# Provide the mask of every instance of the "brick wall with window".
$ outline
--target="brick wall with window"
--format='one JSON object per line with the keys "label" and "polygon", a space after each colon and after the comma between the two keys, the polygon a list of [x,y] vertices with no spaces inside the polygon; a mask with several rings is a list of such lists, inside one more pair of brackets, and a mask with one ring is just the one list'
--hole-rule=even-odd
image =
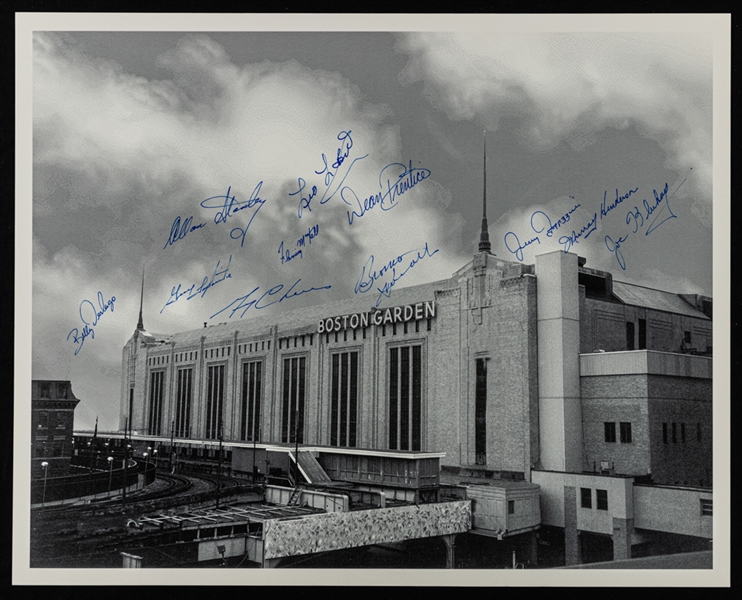
{"label": "brick wall with window", "polygon": [[712,410],[710,381],[705,387],[700,384],[701,380],[670,378],[653,378],[655,398],[649,403],[651,449],[651,468],[653,481],[663,484],[712,487]]}
{"label": "brick wall with window", "polygon": [[583,429],[585,452],[585,463],[582,470],[593,471],[601,471],[601,463],[608,463],[617,474],[636,475],[646,475],[650,469],[649,434],[646,392],[646,376],[637,375],[617,376],[581,377]]}

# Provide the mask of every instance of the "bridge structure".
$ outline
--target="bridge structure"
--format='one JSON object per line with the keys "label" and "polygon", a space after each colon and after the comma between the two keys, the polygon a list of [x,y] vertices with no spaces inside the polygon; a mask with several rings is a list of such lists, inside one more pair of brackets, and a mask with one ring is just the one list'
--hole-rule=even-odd
{"label": "bridge structure", "polygon": [[195,549],[195,558],[200,562],[242,556],[264,568],[276,568],[284,559],[362,546],[397,543],[412,539],[440,537],[447,546],[446,566],[451,569],[454,564],[455,535],[471,530],[471,504],[469,500],[449,501],[426,504],[348,510],[349,497],[304,489],[296,496],[291,488],[282,489],[275,487],[269,491],[273,498],[287,497],[293,504],[279,505],[268,503],[194,511],[178,514],[158,514],[141,517],[138,525],[146,531],[157,530],[175,540],[188,540]]}

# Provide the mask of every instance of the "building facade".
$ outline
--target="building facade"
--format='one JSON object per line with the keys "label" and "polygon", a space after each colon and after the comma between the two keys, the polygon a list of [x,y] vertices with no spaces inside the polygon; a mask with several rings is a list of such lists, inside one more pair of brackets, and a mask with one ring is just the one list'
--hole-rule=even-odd
{"label": "building facade", "polygon": [[613,281],[611,274],[586,268],[582,259],[560,251],[538,256],[534,265],[505,261],[485,250],[448,279],[394,291],[391,306],[369,310],[367,300],[357,298],[166,335],[149,333],[140,325],[123,349],[120,421],[141,434],[188,439],[236,441],[444,453],[443,468],[480,471],[491,477],[530,480],[532,470],[631,475],[654,483],[711,486],[711,299],[676,294]]}
{"label": "building facade", "polygon": [[32,478],[65,476],[69,474],[71,457],[73,453],[73,437],[74,411],[79,401],[75,396],[68,381],[32,380]]}

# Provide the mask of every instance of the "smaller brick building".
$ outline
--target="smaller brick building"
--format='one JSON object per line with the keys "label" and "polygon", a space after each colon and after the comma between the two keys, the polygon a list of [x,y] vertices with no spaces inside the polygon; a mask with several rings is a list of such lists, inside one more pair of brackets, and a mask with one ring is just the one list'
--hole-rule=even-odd
{"label": "smaller brick building", "polygon": [[32,380],[32,478],[39,478],[44,476],[43,462],[48,463],[48,477],[57,477],[69,474],[73,445],[74,411],[79,401],[72,392],[70,381]]}

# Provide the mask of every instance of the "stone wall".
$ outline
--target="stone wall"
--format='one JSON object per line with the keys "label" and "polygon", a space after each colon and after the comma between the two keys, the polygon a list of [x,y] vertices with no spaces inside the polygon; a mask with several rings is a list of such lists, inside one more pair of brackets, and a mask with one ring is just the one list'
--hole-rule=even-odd
{"label": "stone wall", "polygon": [[346,513],[327,513],[296,519],[266,521],[263,528],[264,559],[270,559],[315,553],[374,544],[399,542],[409,539],[424,538],[466,532],[471,528],[471,502],[463,501],[358,511]]}

